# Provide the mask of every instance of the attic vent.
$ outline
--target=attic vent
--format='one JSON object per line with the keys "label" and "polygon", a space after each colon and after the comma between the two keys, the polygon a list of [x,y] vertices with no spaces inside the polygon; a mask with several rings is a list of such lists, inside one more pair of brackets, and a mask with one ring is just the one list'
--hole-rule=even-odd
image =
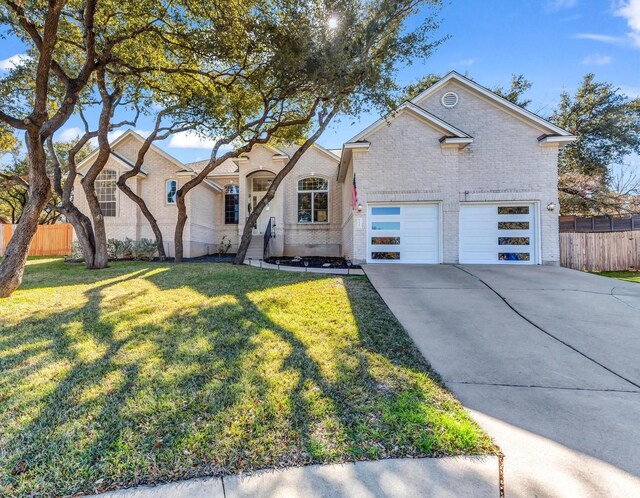
{"label": "attic vent", "polygon": [[453,92],[447,92],[442,96],[441,101],[442,105],[447,108],[452,108],[456,106],[458,102],[459,99],[457,94]]}

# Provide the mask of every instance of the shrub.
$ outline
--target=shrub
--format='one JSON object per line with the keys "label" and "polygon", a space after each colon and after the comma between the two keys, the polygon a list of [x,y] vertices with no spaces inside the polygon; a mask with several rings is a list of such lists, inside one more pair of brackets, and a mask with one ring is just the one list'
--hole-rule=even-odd
{"label": "shrub", "polygon": [[223,235],[222,239],[218,247],[218,255],[221,256],[227,254],[232,245],[232,243],[230,239],[225,235]]}
{"label": "shrub", "polygon": [[157,247],[155,241],[145,238],[143,238],[135,242],[133,249],[133,258],[141,260],[152,260],[156,252]]}
{"label": "shrub", "polygon": [[74,240],[72,244],[71,253],[71,259],[75,261],[80,261],[78,262],[84,261],[84,256],[81,245],[78,240]]}
{"label": "shrub", "polygon": [[131,239],[127,237],[121,243],[121,259],[130,259],[134,257],[135,247],[135,242]]}
{"label": "shrub", "polygon": [[107,250],[108,258],[114,260],[121,259],[122,249],[122,241],[115,239],[108,239],[107,244]]}
{"label": "shrub", "polygon": [[[107,250],[109,259],[112,260],[131,259],[136,257],[138,243],[127,237],[123,240],[115,239],[109,239],[107,242]],[[148,240],[147,238],[142,240]]]}

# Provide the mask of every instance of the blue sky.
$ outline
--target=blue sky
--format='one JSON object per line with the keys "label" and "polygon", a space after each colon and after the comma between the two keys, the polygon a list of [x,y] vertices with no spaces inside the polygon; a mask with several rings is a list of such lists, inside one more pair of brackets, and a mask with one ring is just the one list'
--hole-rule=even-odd
{"label": "blue sky", "polygon": [[[427,61],[418,61],[397,73],[400,84],[410,83],[429,73],[443,74],[452,69],[462,73],[467,72],[483,86],[507,85],[512,74],[523,74],[535,84],[527,96],[533,100],[530,109],[544,116],[551,113],[563,90],[574,92],[586,72],[594,72],[598,79],[613,83],[630,96],[640,96],[640,0],[446,0],[441,15],[440,36],[451,35]],[[318,142],[325,147],[337,148],[377,118],[375,114],[364,114],[355,119],[348,118],[334,124]],[[185,162],[208,158],[207,144],[196,138],[181,136],[160,144],[165,150]],[[0,46],[0,70],[8,64],[7,59],[25,50],[16,40],[3,40]],[[57,136],[70,136],[79,123],[72,119],[63,128]],[[150,120],[141,120],[137,129],[143,131],[150,127]]]}

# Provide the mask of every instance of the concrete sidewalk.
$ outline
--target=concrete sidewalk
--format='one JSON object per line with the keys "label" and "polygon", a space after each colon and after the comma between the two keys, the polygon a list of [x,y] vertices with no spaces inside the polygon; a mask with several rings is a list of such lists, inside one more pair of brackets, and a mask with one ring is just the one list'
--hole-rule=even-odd
{"label": "concrete sidewalk", "polygon": [[103,498],[379,498],[460,497],[499,497],[498,457],[450,457],[428,459],[393,459],[370,462],[360,462],[337,465],[316,465],[279,470],[263,471],[244,476],[229,476],[222,478],[202,478],[156,486],[140,487],[111,492],[98,495]]}
{"label": "concrete sidewalk", "polygon": [[503,450],[506,497],[569,497],[640,496],[640,360],[640,285],[555,267],[422,265],[366,265],[365,273],[425,356],[450,389]]}

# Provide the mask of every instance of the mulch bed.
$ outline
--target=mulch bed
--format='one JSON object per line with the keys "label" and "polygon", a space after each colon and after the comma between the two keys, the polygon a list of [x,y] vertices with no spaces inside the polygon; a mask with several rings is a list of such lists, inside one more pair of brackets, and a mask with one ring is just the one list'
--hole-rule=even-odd
{"label": "mulch bed", "polygon": [[[191,258],[183,258],[183,262],[188,263],[233,263],[236,254],[226,254],[224,255],[210,255]],[[173,263],[176,259],[170,256],[163,261],[156,257],[149,262],[166,263]],[[64,263],[83,263],[83,260],[77,260],[70,258],[66,258]],[[121,261],[134,261],[134,258],[123,258],[125,259],[109,260],[110,262]]]}
{"label": "mulch bed", "polygon": [[[267,263],[285,266],[319,268],[331,268],[348,269],[349,267],[345,258],[339,257],[271,257],[265,260]],[[359,265],[351,264],[350,269],[361,269]],[[308,263],[306,266],[304,262]]]}

